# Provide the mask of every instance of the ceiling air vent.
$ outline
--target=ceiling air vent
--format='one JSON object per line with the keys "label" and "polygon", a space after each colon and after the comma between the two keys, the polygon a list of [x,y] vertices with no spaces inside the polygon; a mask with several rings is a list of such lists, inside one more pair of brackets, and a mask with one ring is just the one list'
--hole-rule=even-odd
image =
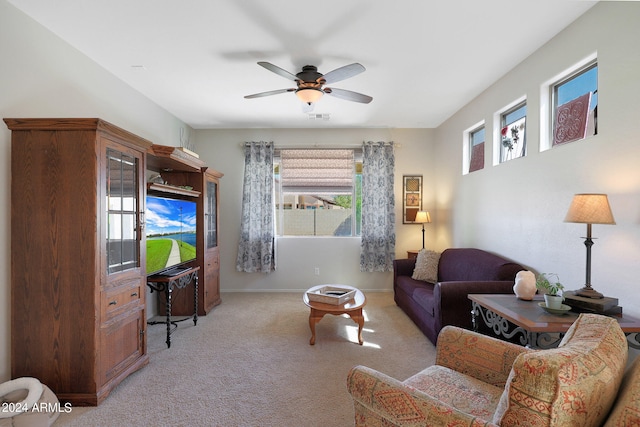
{"label": "ceiling air vent", "polygon": [[330,114],[328,113],[320,114],[310,113],[309,116],[309,120],[323,120],[328,121],[330,118]]}

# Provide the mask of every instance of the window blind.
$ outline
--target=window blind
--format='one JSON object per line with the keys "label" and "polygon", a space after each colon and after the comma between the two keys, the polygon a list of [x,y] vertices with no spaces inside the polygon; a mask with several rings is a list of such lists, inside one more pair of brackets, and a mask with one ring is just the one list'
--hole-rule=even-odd
{"label": "window blind", "polygon": [[353,186],[354,166],[354,150],[348,149],[281,149],[280,154],[280,176],[282,183],[282,191],[286,193],[310,193],[351,194]]}

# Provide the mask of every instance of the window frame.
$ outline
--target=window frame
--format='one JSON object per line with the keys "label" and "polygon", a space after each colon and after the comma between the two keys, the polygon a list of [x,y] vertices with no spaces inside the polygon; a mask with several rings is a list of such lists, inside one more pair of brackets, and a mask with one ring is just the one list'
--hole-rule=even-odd
{"label": "window frame", "polygon": [[[470,127],[463,132],[463,148],[464,146],[463,155],[463,175],[478,171],[483,170],[486,164],[484,157],[484,151],[486,148],[486,126],[484,120]],[[481,168],[471,170],[471,163],[473,159],[473,150],[474,146],[479,144],[485,144],[483,150],[483,163]],[[474,144],[473,136],[477,134],[482,130],[484,133],[484,141]]]}
{"label": "window frame", "polygon": [[[570,142],[575,142],[597,135],[597,131],[592,135],[587,135],[583,138],[554,145],[555,118],[557,109],[555,91],[557,87],[577,77],[594,68],[599,68],[599,64],[597,52],[594,52],[568,68],[549,79],[540,86],[540,109],[541,113],[540,120],[540,142],[539,151],[542,152],[558,146],[565,145]],[[598,91],[598,78],[596,78],[596,94]]]}
{"label": "window frame", "polygon": [[[570,75],[551,86],[552,110],[551,118],[552,136],[552,145],[556,146],[585,139],[591,136],[597,135],[597,126],[594,126],[594,133],[588,134],[588,124],[585,124],[585,136],[583,137],[560,143],[554,145],[553,133],[555,133],[556,125],[556,120],[558,107],[567,103],[565,103],[558,105],[559,99],[559,89],[563,86],[575,81],[582,76],[583,76],[595,69],[596,77],[596,85],[595,90],[589,92],[590,96],[590,102],[588,106],[587,115],[597,107],[598,77],[598,65],[597,61],[593,61]],[[596,98],[594,109],[592,108],[594,94]],[[574,98],[566,102],[570,102],[578,98]],[[595,121],[597,121],[597,116],[594,116]]]}
{"label": "window frame", "polygon": [[[526,96],[522,96],[495,114],[494,119],[495,126],[494,133],[494,160],[493,164],[496,165],[518,158],[527,156],[527,146],[526,141],[527,131],[526,127],[528,108]],[[524,118],[524,128],[521,137],[522,147],[521,154],[515,157],[506,158],[505,147],[504,140],[505,136],[503,131],[512,124]],[[507,117],[516,112],[524,107],[524,115],[514,120],[507,124]],[[505,137],[509,138],[509,134]]]}

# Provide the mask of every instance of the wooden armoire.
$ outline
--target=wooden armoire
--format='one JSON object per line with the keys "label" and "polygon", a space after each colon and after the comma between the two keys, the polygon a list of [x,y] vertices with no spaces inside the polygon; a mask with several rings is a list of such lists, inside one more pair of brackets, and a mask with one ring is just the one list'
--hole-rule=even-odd
{"label": "wooden armoire", "polygon": [[[184,152],[180,148],[154,144],[147,153],[147,168],[160,174],[167,185],[149,184],[148,193],[163,196],[163,192],[196,201],[197,205],[197,228],[196,237],[197,257],[190,265],[200,267],[198,293],[198,315],[205,315],[221,303],[220,290],[219,205],[219,185],[223,174],[206,166],[203,161]],[[181,316],[190,315],[194,312],[193,287],[192,283],[183,289],[175,289],[173,295],[172,314]],[[164,316],[164,296],[158,293],[158,312]]]}
{"label": "wooden armoire", "polygon": [[4,119],[12,133],[11,142],[12,179],[11,187],[11,377],[33,376],[52,389],[61,401],[68,401],[75,405],[97,405],[127,376],[149,362],[146,347],[146,284],[143,241],[146,153],[152,143],[100,119]]}

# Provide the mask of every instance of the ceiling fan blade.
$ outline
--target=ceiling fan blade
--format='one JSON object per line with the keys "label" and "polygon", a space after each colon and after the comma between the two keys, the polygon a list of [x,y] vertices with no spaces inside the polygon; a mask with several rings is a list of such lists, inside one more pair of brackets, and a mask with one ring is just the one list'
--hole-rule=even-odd
{"label": "ceiling fan blade", "polygon": [[250,95],[244,96],[245,99],[250,99],[268,96],[279,94],[281,93],[292,92],[296,90],[295,88],[289,88],[287,89],[281,89],[258,93]]}
{"label": "ceiling fan blade", "polygon": [[296,81],[298,80],[297,76],[279,67],[268,62],[267,62],[262,61],[257,64],[277,74],[290,80]]}
{"label": "ceiling fan blade", "polygon": [[370,103],[373,99],[372,97],[359,93],[347,90],[334,88],[323,88],[324,92],[335,97],[346,100],[355,102],[364,103]]}
{"label": "ceiling fan blade", "polygon": [[327,84],[335,83],[336,82],[352,77],[365,71],[365,67],[358,63],[354,63],[336,69],[325,74],[323,77]]}

